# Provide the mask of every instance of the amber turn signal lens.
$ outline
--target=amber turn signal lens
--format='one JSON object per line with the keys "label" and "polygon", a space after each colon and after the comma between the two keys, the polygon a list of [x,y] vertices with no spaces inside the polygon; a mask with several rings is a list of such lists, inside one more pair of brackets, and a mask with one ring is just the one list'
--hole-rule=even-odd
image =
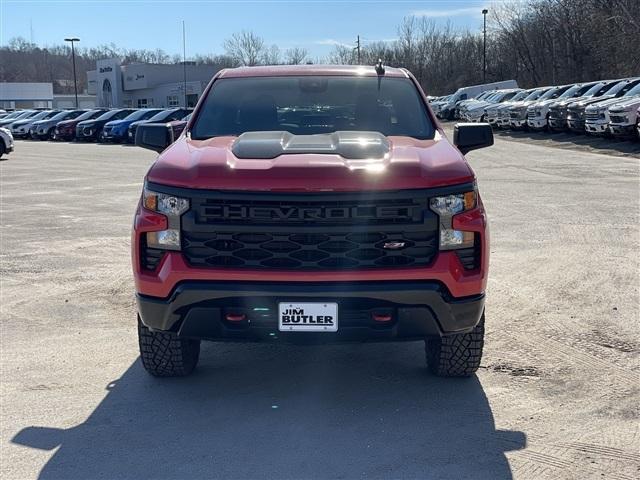
{"label": "amber turn signal lens", "polygon": [[157,211],[157,195],[147,191],[144,192],[143,200],[143,204],[145,208],[153,211]]}
{"label": "amber turn signal lens", "polygon": [[466,192],[464,195],[464,211],[466,211],[475,208],[476,204],[476,192],[474,191],[469,191],[471,192]]}

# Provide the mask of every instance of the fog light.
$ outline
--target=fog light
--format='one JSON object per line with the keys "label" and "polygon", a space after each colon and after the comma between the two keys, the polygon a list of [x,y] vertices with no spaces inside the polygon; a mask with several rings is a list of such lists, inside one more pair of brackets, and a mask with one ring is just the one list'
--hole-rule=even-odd
{"label": "fog light", "polygon": [[146,233],[147,247],[172,250],[180,250],[181,243],[180,238],[180,231],[176,229],[167,229],[167,230],[151,232]]}
{"label": "fog light", "polygon": [[474,232],[461,231],[452,229],[446,229],[444,228],[440,230],[440,248],[441,250],[473,247],[474,243]]}

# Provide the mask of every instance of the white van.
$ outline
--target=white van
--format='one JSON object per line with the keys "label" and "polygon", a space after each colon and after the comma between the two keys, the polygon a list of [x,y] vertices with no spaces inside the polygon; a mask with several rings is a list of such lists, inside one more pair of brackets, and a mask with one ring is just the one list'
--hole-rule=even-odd
{"label": "white van", "polygon": [[451,120],[455,118],[456,110],[456,106],[458,102],[476,97],[482,93],[489,90],[510,89],[514,89],[518,88],[517,80],[507,80],[505,81],[496,82],[459,88],[455,93],[451,95],[446,104],[441,106],[440,113],[440,118],[448,119]]}

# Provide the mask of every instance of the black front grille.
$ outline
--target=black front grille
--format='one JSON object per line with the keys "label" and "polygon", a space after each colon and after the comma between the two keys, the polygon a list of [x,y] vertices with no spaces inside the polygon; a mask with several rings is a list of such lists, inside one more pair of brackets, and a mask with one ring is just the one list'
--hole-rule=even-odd
{"label": "black front grille", "polygon": [[596,121],[601,119],[599,113],[586,113],[585,117],[587,121]]}
{"label": "black front grille", "polygon": [[299,270],[334,270],[425,266],[433,261],[438,251],[438,218],[428,207],[428,192],[421,190],[417,191],[345,194],[248,194],[219,192],[205,197],[197,195],[191,197],[191,209],[182,216],[182,251],[189,264],[194,267]]}
{"label": "black front grille", "polygon": [[[437,251],[437,237],[435,232],[392,232],[370,231],[363,232],[337,231],[332,230],[325,233],[296,233],[292,231],[276,233],[269,233],[253,231],[240,233],[226,232],[209,233],[183,232],[183,251],[191,265],[203,267],[234,267],[284,269],[342,269],[376,267],[417,266],[429,264]],[[390,246],[404,244],[401,248],[391,250]]]}
{"label": "black front grille", "polygon": [[610,115],[610,121],[613,123],[626,123],[628,122],[628,118],[626,116],[620,115]]}
{"label": "black front grille", "polygon": [[585,111],[586,110],[580,109],[569,109],[567,113],[571,115],[575,118],[580,118],[584,117]]}

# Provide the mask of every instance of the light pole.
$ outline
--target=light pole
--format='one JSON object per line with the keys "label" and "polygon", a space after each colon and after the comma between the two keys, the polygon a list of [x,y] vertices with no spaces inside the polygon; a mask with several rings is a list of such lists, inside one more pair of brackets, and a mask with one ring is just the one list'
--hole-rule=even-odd
{"label": "light pole", "polygon": [[483,17],[483,21],[484,25],[483,26],[483,83],[486,83],[486,16],[488,12],[488,9],[483,9],[482,11]]}
{"label": "light pole", "polygon": [[183,77],[184,99],[184,109],[188,108],[187,99],[187,84],[186,61],[186,38],[185,23],[183,19],[182,23],[183,31]]}
{"label": "light pole", "polygon": [[71,43],[72,53],[73,72],[74,80],[75,102],[75,106],[77,110],[78,107],[78,102],[77,81],[76,72],[75,55],[74,42],[79,42],[81,39],[74,37],[70,38],[65,38],[64,41]]}

